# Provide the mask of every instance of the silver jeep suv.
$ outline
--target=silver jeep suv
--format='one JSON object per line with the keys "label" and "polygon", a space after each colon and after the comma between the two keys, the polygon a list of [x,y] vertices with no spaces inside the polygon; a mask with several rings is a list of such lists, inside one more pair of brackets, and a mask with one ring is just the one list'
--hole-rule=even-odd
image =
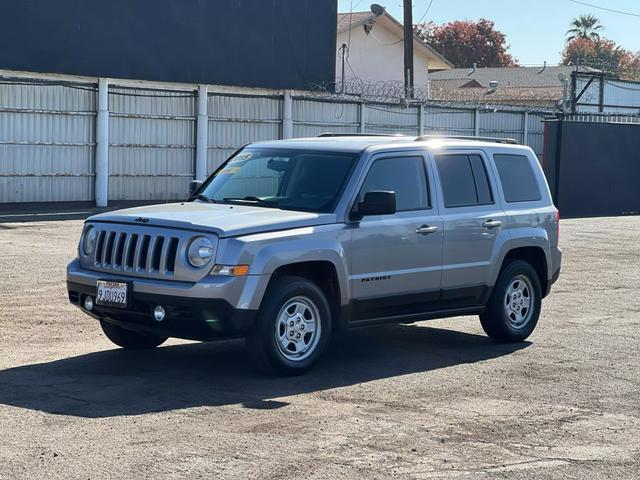
{"label": "silver jeep suv", "polygon": [[194,191],[189,201],[122,210],[93,216],[86,221],[75,260],[68,265],[67,278],[69,300],[99,321],[107,337],[120,347],[138,349],[157,347],[169,337],[199,340],[246,337],[249,355],[265,370],[279,374],[298,374],[310,368],[323,352],[333,332],[386,322],[408,323],[433,318],[478,314],[485,333],[498,341],[522,341],[531,334],[540,316],[541,303],[560,273],[559,220],[543,172],[532,150],[508,140],[477,138],[326,135],[316,138],[254,143],[239,150]]}

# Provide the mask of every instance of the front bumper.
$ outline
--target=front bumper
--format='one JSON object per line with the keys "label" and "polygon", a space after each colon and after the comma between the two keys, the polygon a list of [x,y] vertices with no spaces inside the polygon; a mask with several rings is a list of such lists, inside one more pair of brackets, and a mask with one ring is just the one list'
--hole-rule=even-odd
{"label": "front bumper", "polygon": [[[253,322],[257,309],[247,308],[239,308],[237,302],[242,302],[243,294],[252,280],[248,277],[226,277],[212,278],[196,284],[132,278],[127,276],[109,275],[83,269],[74,260],[67,269],[67,287],[70,302],[91,316],[131,330],[150,332],[164,336],[197,340],[208,340],[226,338],[234,338],[244,336]],[[90,312],[83,307],[85,296],[92,296],[95,300],[96,284],[98,280],[126,281],[131,284],[129,306],[125,309],[95,305]],[[161,323],[153,319],[153,309],[159,305],[165,307],[166,317]]]}

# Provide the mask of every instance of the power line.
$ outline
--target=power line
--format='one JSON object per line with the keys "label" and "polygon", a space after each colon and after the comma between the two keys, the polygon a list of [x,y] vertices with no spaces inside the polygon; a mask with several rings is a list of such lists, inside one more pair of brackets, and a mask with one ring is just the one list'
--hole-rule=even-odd
{"label": "power line", "polygon": [[356,5],[352,5],[351,10],[352,11],[359,6],[360,2],[361,4],[363,0],[359,0],[354,4]]}
{"label": "power line", "polygon": [[591,7],[597,9],[613,13],[630,16],[636,17],[640,17],[640,14],[629,12],[613,9],[592,4],[578,0],[568,0],[573,3]]}
{"label": "power line", "polygon": [[416,24],[420,24],[424,19],[428,13],[434,1],[435,0],[430,0],[430,1],[425,12],[420,19]]}

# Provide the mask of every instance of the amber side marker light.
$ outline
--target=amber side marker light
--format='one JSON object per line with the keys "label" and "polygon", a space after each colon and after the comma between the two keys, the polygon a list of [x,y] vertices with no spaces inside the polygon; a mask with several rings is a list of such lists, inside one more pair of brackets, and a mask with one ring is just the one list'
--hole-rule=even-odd
{"label": "amber side marker light", "polygon": [[249,274],[249,265],[215,265],[211,271],[210,275],[231,276],[243,276]]}

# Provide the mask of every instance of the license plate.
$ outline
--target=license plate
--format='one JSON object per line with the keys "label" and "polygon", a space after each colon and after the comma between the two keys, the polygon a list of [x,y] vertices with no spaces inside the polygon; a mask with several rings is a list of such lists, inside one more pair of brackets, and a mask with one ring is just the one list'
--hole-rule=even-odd
{"label": "license plate", "polygon": [[99,305],[126,308],[128,300],[128,284],[119,282],[107,281],[98,281],[97,283],[96,304]]}

